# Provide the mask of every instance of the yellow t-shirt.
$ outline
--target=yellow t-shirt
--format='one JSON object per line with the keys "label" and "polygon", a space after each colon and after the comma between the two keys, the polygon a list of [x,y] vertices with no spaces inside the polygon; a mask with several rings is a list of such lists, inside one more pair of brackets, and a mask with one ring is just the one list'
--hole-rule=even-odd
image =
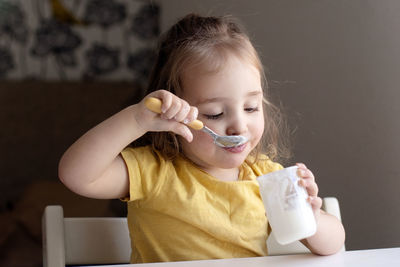
{"label": "yellow t-shirt", "polygon": [[132,252],[131,263],[176,261],[210,259],[261,256],[267,255],[266,241],[269,233],[268,223],[256,180],[257,176],[283,168],[282,166],[269,160],[265,156],[256,164],[252,166],[245,162],[240,168],[239,180],[232,182],[221,181],[206,173],[184,158],[180,157],[173,161],[167,161],[157,152],[152,152],[151,147],[126,148],[122,154],[128,168],[130,184],[129,189],[130,196],[127,200],[128,210],[128,225],[130,233]]}

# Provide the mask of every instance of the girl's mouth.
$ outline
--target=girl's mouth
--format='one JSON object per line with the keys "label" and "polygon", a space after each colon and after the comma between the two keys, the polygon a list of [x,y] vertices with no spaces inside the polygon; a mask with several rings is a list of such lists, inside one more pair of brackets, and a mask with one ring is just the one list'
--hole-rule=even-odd
{"label": "girl's mouth", "polygon": [[230,152],[233,153],[241,153],[246,148],[247,144],[248,143],[244,143],[244,144],[238,146],[227,148],[222,148],[225,149],[225,150]]}

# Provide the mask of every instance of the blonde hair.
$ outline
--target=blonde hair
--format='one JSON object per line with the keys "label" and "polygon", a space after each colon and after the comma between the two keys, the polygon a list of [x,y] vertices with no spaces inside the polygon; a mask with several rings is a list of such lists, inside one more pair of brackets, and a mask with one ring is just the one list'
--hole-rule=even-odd
{"label": "blonde hair", "polygon": [[[288,151],[280,138],[280,127],[283,121],[278,108],[268,101],[267,92],[267,84],[262,64],[258,54],[241,25],[230,16],[216,17],[204,17],[194,14],[189,14],[180,20],[167,31],[162,37],[159,45],[157,58],[150,77],[146,95],[155,90],[164,89],[178,95],[183,91],[181,79],[184,72],[193,67],[201,66],[202,70],[211,73],[218,72],[224,65],[229,57],[233,55],[254,65],[259,71],[264,93],[264,116],[266,121],[264,135],[260,143],[252,153],[257,160],[259,153],[265,153],[271,160],[283,155]],[[171,159],[175,158],[181,150],[177,136],[171,132],[150,132],[133,145],[143,145],[150,144],[166,158]]]}

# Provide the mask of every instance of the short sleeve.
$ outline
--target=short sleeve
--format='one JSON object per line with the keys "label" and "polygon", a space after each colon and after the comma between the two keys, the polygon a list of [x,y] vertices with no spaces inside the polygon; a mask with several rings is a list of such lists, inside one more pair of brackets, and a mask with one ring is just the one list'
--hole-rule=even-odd
{"label": "short sleeve", "polygon": [[131,201],[145,198],[157,191],[158,188],[163,180],[161,176],[166,173],[165,169],[167,164],[160,154],[152,151],[150,147],[146,147],[132,148],[130,147],[125,149],[121,153],[122,157],[124,160],[128,170],[129,180],[129,196],[121,200],[126,201]]}

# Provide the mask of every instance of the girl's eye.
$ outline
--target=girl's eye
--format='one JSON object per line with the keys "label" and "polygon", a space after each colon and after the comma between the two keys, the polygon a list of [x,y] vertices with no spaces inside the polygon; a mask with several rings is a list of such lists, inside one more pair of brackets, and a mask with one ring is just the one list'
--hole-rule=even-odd
{"label": "girl's eye", "polygon": [[207,119],[214,120],[218,119],[221,115],[222,116],[223,113],[222,112],[218,114],[208,114],[210,115],[204,114],[204,115]]}
{"label": "girl's eye", "polygon": [[253,107],[255,108],[245,108],[245,111],[250,113],[254,112],[259,111],[259,108],[257,107]]}

